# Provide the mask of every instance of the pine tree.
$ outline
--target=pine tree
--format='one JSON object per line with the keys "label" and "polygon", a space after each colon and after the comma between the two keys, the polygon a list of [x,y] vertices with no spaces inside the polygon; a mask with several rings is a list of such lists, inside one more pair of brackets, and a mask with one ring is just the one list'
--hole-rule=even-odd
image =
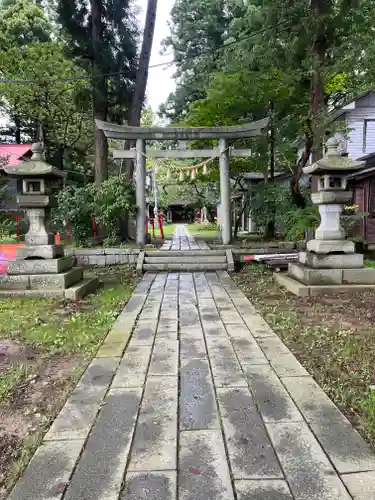
{"label": "pine tree", "polygon": [[[130,107],[136,74],[137,50],[137,40],[138,32],[134,14],[131,7],[131,0],[91,0],[90,3],[83,0],[58,0],[58,20],[62,24],[67,42],[67,50],[73,59],[92,74],[92,90],[93,112],[94,117],[103,120],[108,119],[122,124]],[[107,148],[107,141],[102,131],[96,129],[95,136],[95,180],[99,184],[108,177]]]}

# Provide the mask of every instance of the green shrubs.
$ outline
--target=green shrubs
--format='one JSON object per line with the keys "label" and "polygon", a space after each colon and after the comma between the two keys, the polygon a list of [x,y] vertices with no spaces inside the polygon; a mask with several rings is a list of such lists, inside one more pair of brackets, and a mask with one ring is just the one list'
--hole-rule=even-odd
{"label": "green shrubs", "polygon": [[58,227],[63,228],[69,223],[72,237],[76,246],[83,246],[87,244],[88,238],[92,235],[93,221],[94,216],[98,225],[106,230],[106,244],[115,244],[119,242],[119,219],[126,214],[133,213],[135,206],[134,194],[132,185],[119,176],[115,176],[102,183],[99,187],[93,184],[81,187],[73,186],[68,186],[58,193],[57,200],[57,206],[54,210],[53,215],[53,221]]}

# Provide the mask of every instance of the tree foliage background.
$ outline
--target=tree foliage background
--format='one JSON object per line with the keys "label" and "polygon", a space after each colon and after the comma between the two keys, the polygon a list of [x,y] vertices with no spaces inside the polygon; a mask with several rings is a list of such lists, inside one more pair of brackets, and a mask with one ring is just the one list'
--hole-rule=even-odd
{"label": "tree foliage background", "polygon": [[[371,0],[247,0],[229,0],[220,2],[213,0],[176,0],[171,19],[171,35],[164,41],[165,49],[175,53],[177,89],[160,109],[161,114],[175,122],[195,126],[232,125],[271,116],[274,130],[274,144],[270,143],[269,136],[255,142],[244,143],[254,151],[252,158],[237,163],[232,170],[264,172],[266,182],[272,192],[273,170],[292,173],[291,192],[293,205],[307,209],[308,202],[300,188],[302,169],[311,155],[317,160],[321,155],[325,136],[335,131],[335,124],[327,126],[327,116],[334,106],[375,86],[374,61],[374,29],[375,3]],[[303,152],[296,162],[298,144]]]}

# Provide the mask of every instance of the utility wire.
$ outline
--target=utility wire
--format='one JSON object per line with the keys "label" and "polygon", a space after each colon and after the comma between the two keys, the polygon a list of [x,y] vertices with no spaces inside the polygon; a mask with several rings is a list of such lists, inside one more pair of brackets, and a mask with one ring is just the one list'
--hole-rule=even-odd
{"label": "utility wire", "polygon": [[[243,37],[228,43],[222,45],[212,50],[203,51],[193,56],[181,59],[178,62],[193,60],[203,56],[213,54],[221,50],[232,46],[264,33],[291,22],[290,20],[284,20],[274,25],[249,34]],[[36,79],[17,80],[11,79],[0,79],[0,84],[28,84],[40,81]],[[93,76],[83,76],[81,77],[71,77],[51,78],[49,81],[53,82],[58,81],[78,81],[91,80]],[[173,60],[151,65],[150,64],[149,69],[157,68],[165,66],[170,66],[178,61]],[[125,72],[121,71],[112,73],[102,74],[97,76],[104,77],[121,76]]]}

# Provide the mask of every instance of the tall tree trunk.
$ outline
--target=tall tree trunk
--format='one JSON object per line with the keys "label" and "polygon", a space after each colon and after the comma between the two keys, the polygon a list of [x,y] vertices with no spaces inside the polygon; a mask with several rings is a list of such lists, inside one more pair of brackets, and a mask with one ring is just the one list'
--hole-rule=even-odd
{"label": "tall tree trunk", "polygon": [[[158,0],[148,0],[147,9],[144,32],[139,64],[136,77],[135,88],[132,99],[131,107],[129,112],[128,121],[128,126],[139,126],[141,117],[142,108],[144,103],[148,78],[149,68],[155,28],[157,9]],[[126,176],[129,180],[133,177],[134,165],[133,159],[128,161],[125,161],[125,168]],[[125,141],[124,149],[128,149],[134,145],[131,141]]]}
{"label": "tall tree trunk", "polygon": [[[107,116],[107,93],[106,78],[102,74],[100,64],[101,50],[101,40],[103,31],[102,10],[102,0],[91,0],[92,32],[92,51],[93,59],[92,63],[93,93],[93,110],[94,118],[105,121]],[[95,127],[95,181],[98,186],[108,178],[108,142],[103,131]]]}
{"label": "tall tree trunk", "polygon": [[[292,197],[295,203],[298,207],[304,208],[306,203],[300,191],[300,180],[303,173],[303,169],[308,162],[311,154],[313,163],[322,157],[322,138],[319,134],[318,118],[323,109],[325,104],[324,87],[324,81],[322,73],[329,47],[329,42],[327,34],[327,19],[332,7],[331,0],[311,0],[310,6],[313,17],[317,20],[317,25],[314,43],[312,49],[312,67],[311,88],[310,111],[305,127],[305,146],[304,151],[298,161],[295,174],[292,179],[291,184]],[[313,183],[312,190],[317,190]]]}

